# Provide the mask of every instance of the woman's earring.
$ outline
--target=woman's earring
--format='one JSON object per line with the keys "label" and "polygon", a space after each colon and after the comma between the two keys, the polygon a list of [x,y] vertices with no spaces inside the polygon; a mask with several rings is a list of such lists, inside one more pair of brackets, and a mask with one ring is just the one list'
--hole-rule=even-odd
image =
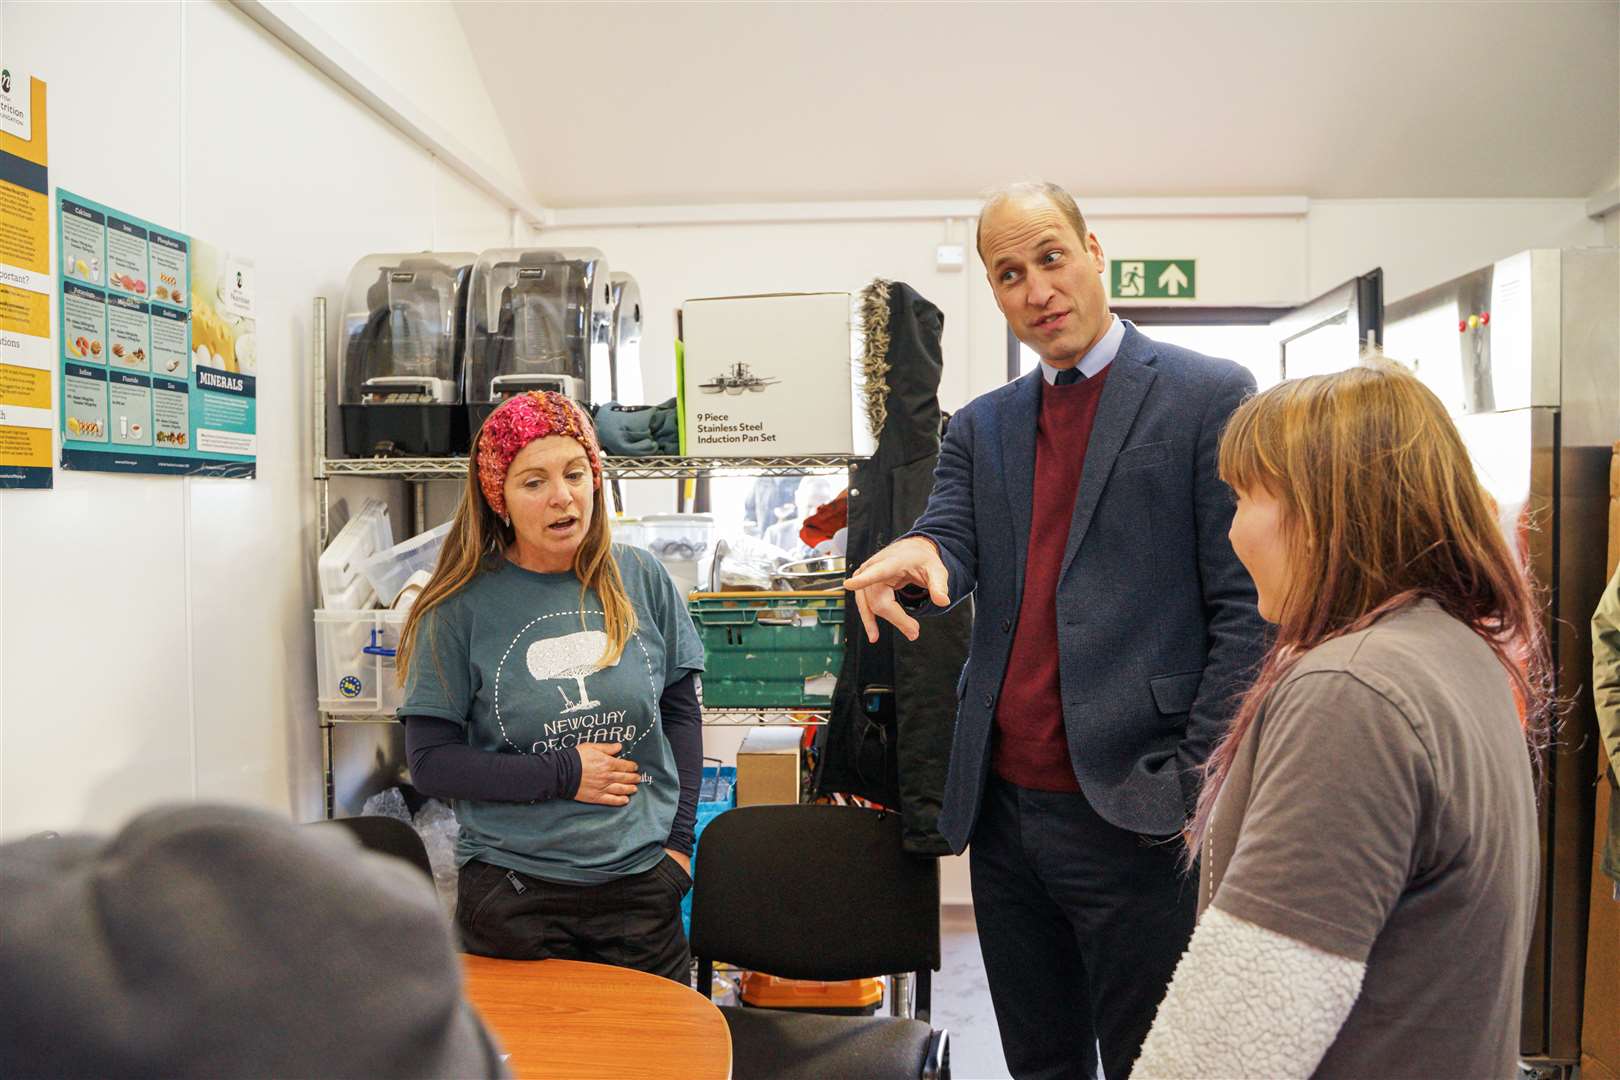
{"label": "woman's earring", "polygon": [[509,516],[505,514],[501,514],[500,518],[504,526],[510,528],[510,521]]}

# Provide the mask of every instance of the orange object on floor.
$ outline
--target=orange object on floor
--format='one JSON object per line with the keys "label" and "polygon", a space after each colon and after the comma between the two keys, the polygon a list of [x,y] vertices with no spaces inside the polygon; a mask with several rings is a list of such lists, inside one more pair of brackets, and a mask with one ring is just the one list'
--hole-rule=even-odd
{"label": "orange object on floor", "polygon": [[774,1009],[785,1009],[842,1015],[872,1015],[876,1011],[883,997],[882,979],[866,978],[832,982],[812,980],[792,980],[758,972],[747,972],[742,976],[739,997],[747,1006]]}

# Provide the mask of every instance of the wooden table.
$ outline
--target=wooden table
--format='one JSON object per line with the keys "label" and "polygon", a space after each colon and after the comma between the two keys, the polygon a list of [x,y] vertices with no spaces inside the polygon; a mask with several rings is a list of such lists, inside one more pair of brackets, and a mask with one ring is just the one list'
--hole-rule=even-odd
{"label": "wooden table", "polygon": [[463,955],[466,994],[510,1056],[506,1064],[518,1080],[546,1078],[581,1080],[628,1078],[678,1078],[682,1080],[727,1080],[731,1072],[731,1041],[724,1017],[708,999],[667,979],[624,968],[564,960],[518,961]]}

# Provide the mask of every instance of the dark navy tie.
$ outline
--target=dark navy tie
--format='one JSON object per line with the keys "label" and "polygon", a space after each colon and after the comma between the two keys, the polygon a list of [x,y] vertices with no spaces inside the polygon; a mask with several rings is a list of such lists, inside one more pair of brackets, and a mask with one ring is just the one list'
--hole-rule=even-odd
{"label": "dark navy tie", "polygon": [[1077,366],[1067,369],[1061,370],[1057,372],[1054,381],[1056,385],[1069,385],[1081,380],[1083,377]]}

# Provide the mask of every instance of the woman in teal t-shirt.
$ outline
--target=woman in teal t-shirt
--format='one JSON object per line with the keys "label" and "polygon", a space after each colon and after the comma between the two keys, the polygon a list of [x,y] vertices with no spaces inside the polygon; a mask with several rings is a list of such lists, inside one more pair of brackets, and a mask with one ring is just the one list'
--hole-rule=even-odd
{"label": "woman in teal t-shirt", "polygon": [[408,689],[401,709],[414,785],[426,794],[457,800],[458,925],[468,952],[511,958],[564,958],[616,964],[688,981],[689,953],[678,911],[689,877],[702,749],[701,721],[695,685],[704,654],[683,598],[662,566],[643,550],[611,544],[604,502],[599,444],[584,410],[561,394],[534,392],[511,397],[491,414],[476,438],[465,492],[435,572],[408,617],[397,658]]}

